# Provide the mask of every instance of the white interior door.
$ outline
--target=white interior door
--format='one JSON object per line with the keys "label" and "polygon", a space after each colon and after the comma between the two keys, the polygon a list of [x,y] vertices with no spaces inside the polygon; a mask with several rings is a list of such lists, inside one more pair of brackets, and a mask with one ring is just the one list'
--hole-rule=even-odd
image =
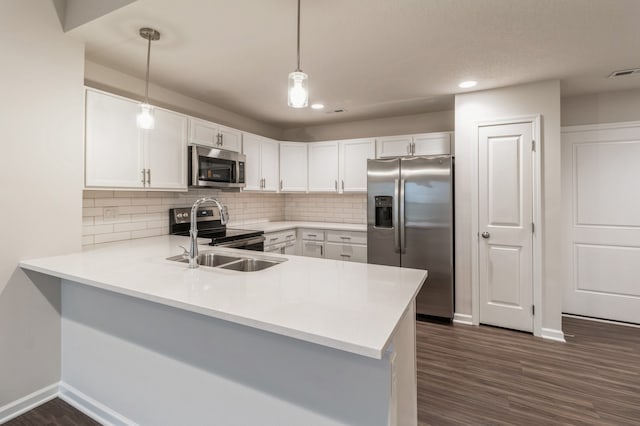
{"label": "white interior door", "polygon": [[525,331],[533,331],[533,238],[532,234],[533,200],[532,149],[533,128],[530,122],[479,127],[479,193],[479,284],[480,306],[479,318],[481,323]]}
{"label": "white interior door", "polygon": [[640,181],[640,123],[629,123],[564,129],[562,136],[562,165],[564,198],[568,241],[565,241],[566,258],[570,261],[564,294],[563,311],[568,313],[640,324],[640,193],[637,186]]}

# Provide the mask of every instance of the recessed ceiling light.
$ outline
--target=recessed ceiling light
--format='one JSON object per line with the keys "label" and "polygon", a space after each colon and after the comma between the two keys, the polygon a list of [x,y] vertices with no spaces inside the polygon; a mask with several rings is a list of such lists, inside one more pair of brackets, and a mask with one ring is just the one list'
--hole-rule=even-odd
{"label": "recessed ceiling light", "polygon": [[469,80],[471,81],[464,81],[458,84],[460,85],[457,85],[461,88],[471,88],[477,85],[477,81]]}
{"label": "recessed ceiling light", "polygon": [[311,108],[314,109],[319,110],[324,108],[324,105],[320,103],[315,103],[311,105]]}

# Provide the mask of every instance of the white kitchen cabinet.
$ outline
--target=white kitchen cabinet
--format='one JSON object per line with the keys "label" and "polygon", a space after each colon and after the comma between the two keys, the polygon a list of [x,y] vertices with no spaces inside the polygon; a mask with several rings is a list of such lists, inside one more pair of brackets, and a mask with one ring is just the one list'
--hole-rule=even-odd
{"label": "white kitchen cabinet", "polygon": [[186,157],[187,118],[183,115],[159,108],[154,108],[155,128],[151,130],[137,129],[136,118],[140,111],[139,102],[90,89],[86,91],[85,156],[85,186],[89,188],[138,189],[187,190]]}
{"label": "white kitchen cabinet", "polygon": [[238,130],[224,126],[219,126],[220,142],[220,148],[237,152],[241,152],[242,146],[242,132]]}
{"label": "white kitchen cabinet", "polygon": [[265,191],[278,192],[279,166],[279,142],[256,135],[245,133],[243,135],[243,152],[246,156],[245,171],[245,178],[246,184],[245,191]]}
{"label": "white kitchen cabinet", "polygon": [[314,241],[308,241],[302,240],[302,255],[308,257],[324,258],[324,242]]}
{"label": "white kitchen cabinet", "polygon": [[308,144],[308,188],[309,192],[339,192],[339,186],[338,182],[339,178],[339,146],[338,142],[318,142]]}
{"label": "white kitchen cabinet", "polygon": [[375,139],[358,139],[354,140],[344,140],[339,142],[339,171],[340,193],[355,192],[367,192],[367,159],[374,159],[376,154],[375,149]]}
{"label": "white kitchen cabinet", "polygon": [[451,133],[430,133],[426,134],[412,135],[413,143],[413,155],[442,155],[451,153]]}
{"label": "white kitchen cabinet", "polygon": [[331,259],[366,263],[367,259],[367,237],[366,232],[344,231],[332,231],[326,232],[325,257]]}
{"label": "white kitchen cabinet", "polygon": [[264,251],[266,252],[284,254],[290,254],[297,255],[296,244],[296,229],[291,229],[285,231],[269,233],[265,234]]}
{"label": "white kitchen cabinet", "polygon": [[301,236],[301,247],[302,256],[323,258],[325,255],[324,251],[325,239],[325,235],[324,231],[322,231],[311,229],[300,229],[299,232]]}
{"label": "white kitchen cabinet", "polygon": [[359,245],[336,243],[331,243],[327,242],[325,246],[326,248],[326,258],[331,259],[355,262],[366,263],[367,255],[367,246]]}
{"label": "white kitchen cabinet", "polygon": [[307,174],[308,170],[307,163],[307,144],[296,142],[280,142],[280,192],[307,192]]}
{"label": "white kitchen cabinet", "polygon": [[376,152],[377,158],[406,156],[419,155],[442,155],[451,153],[451,132],[444,132],[440,133],[433,133],[376,138]]}
{"label": "white kitchen cabinet", "polygon": [[238,130],[216,124],[216,123],[191,117],[189,119],[189,144],[206,146],[240,152],[242,147],[242,133]]}
{"label": "white kitchen cabinet", "polygon": [[187,146],[186,141],[188,117],[166,110],[156,109],[155,114],[155,128],[151,131],[147,131],[146,144],[144,150],[146,154],[147,168],[147,186],[152,188],[187,190]]}
{"label": "white kitchen cabinet", "polygon": [[378,158],[387,157],[395,157],[411,155],[411,149],[413,140],[411,135],[403,135],[401,136],[382,137],[376,139],[376,153]]}

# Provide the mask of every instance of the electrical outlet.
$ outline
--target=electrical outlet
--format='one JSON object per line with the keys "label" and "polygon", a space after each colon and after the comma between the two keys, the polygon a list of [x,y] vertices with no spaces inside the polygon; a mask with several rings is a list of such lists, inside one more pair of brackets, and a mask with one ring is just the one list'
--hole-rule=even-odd
{"label": "electrical outlet", "polygon": [[105,207],[103,210],[103,217],[105,221],[114,221],[117,219],[118,215],[118,208],[116,207]]}

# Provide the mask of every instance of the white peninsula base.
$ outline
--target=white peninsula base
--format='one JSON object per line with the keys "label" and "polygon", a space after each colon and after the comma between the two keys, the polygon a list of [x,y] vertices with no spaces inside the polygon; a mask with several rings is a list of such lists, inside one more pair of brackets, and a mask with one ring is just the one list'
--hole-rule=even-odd
{"label": "white peninsula base", "polygon": [[417,414],[414,304],[410,304],[398,326],[382,359],[368,357],[269,332],[62,279],[62,361],[61,394],[64,399],[105,424],[178,425],[398,425],[405,426],[417,425]]}

